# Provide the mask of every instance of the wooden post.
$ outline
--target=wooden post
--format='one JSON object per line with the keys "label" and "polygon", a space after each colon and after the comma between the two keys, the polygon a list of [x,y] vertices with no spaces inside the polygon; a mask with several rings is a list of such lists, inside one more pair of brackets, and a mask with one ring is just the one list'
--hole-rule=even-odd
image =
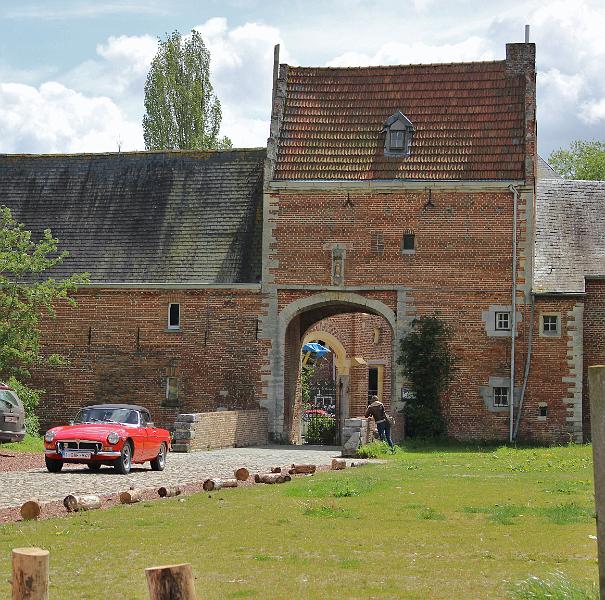
{"label": "wooden post", "polygon": [[145,569],[150,599],[151,600],[197,600],[194,583],[194,579],[191,564],[181,564],[156,567]]}
{"label": "wooden post", "polygon": [[597,534],[600,600],[605,600],[605,365],[588,367],[591,427],[595,496],[597,523]]}
{"label": "wooden post", "polygon": [[49,551],[38,548],[17,548],[12,550],[12,600],[48,600],[49,576]]}
{"label": "wooden post", "polygon": [[244,467],[242,467],[235,470],[234,473],[236,480],[241,481],[245,481],[249,478],[250,474],[248,469]]}

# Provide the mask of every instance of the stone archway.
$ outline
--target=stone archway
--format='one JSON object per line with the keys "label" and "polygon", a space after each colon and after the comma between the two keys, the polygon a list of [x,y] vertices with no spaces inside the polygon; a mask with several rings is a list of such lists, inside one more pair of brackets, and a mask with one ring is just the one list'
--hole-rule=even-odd
{"label": "stone archway", "polygon": [[[263,404],[269,409],[272,428],[271,434],[274,438],[296,443],[301,439],[296,427],[293,400],[300,391],[300,347],[304,335],[313,324],[330,316],[347,313],[363,312],[381,316],[390,327],[393,341],[391,357],[392,363],[392,373],[396,373],[394,366],[398,336],[396,315],[392,309],[381,301],[351,292],[332,291],[319,293],[296,300],[284,307],[278,314],[271,338],[272,346],[270,355],[271,375],[266,398]],[[396,381],[391,390],[391,403],[396,401],[396,392],[400,387]]]}

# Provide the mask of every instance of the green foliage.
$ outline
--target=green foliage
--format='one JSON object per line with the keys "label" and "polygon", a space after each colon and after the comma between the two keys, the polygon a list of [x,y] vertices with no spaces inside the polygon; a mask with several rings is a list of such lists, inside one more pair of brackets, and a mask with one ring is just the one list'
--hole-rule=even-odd
{"label": "green foliage", "polygon": [[362,445],[358,448],[356,452],[356,456],[360,458],[380,458],[385,457],[392,454],[391,450],[389,446],[386,442],[377,440],[370,443]]}
{"label": "green foliage", "polygon": [[200,150],[230,148],[232,143],[227,137],[219,138],[219,133],[222,116],[220,102],[214,93],[210,78],[210,54],[199,32],[193,30],[190,36],[183,38],[179,32],[175,31],[164,40],[158,39],[159,49],[152,62],[145,86],[145,114],[143,120],[144,138],[147,150]]}
{"label": "green foliage", "polygon": [[599,600],[599,591],[595,583],[592,584],[582,585],[571,580],[562,573],[557,572],[544,579],[533,576],[516,584],[509,597],[513,600]]}
{"label": "green foliage", "polygon": [[570,144],[570,148],[566,150],[562,149],[552,152],[549,158],[549,162],[553,169],[566,179],[589,180],[605,180],[605,142],[599,141],[586,141],[576,140]]}
{"label": "green foliage", "polygon": [[315,367],[311,366],[303,366],[301,369],[301,392],[303,407],[306,408],[311,407],[312,400],[311,393],[311,381],[316,371]]}
{"label": "green foliage", "polygon": [[305,436],[305,442],[311,444],[321,444],[325,445],[334,443],[336,432],[336,420],[330,417],[320,415],[311,417]]}
{"label": "green foliage", "polygon": [[411,329],[401,341],[400,355],[397,361],[402,368],[403,373],[410,382],[413,394],[407,401],[405,411],[407,436],[436,437],[445,433],[445,424],[441,407],[441,396],[451,379],[455,366],[455,360],[450,350],[449,343],[452,333],[451,328],[443,321],[436,316],[424,316],[413,320]]}
{"label": "green foliage", "polygon": [[30,232],[13,218],[9,208],[1,206],[0,212],[0,381],[13,376],[20,380],[29,375],[29,367],[40,364],[54,365],[62,363],[57,355],[42,355],[39,329],[42,313],[54,316],[54,305],[61,300],[74,304],[69,295],[80,284],[87,283],[86,275],[74,275],[60,281],[44,276],[44,272],[62,262],[67,257],[67,252],[58,252],[58,240],[52,236],[50,230],[45,230],[40,241],[34,241]]}
{"label": "green foliage", "polygon": [[24,405],[26,416],[25,423],[27,433],[33,436],[39,435],[39,421],[34,409],[38,406],[43,391],[31,388],[19,381],[12,375],[7,382],[15,391]]}
{"label": "green foliage", "polygon": [[31,435],[27,433],[23,441],[19,442],[14,442],[2,444],[2,449],[3,451],[7,450],[13,452],[25,452],[40,453],[44,451],[44,441],[42,437],[38,435]]}

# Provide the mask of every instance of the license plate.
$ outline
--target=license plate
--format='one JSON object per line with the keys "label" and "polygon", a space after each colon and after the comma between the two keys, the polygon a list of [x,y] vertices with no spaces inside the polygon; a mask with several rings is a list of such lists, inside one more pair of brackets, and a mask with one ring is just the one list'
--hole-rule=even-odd
{"label": "license plate", "polygon": [[18,421],[18,416],[13,416],[7,415],[4,417],[4,421],[6,422],[13,423],[17,423]]}
{"label": "license plate", "polygon": [[63,458],[80,459],[90,459],[92,455],[92,452],[87,451],[69,450],[67,449],[63,451]]}

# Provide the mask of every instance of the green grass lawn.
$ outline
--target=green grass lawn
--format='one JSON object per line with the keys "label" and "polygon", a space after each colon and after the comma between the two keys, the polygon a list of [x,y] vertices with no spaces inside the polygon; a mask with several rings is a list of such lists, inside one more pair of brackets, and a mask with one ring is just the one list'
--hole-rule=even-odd
{"label": "green grass lawn", "polygon": [[582,584],[597,579],[595,528],[593,505],[591,449],[587,446],[523,449],[409,445],[385,464],[298,478],[287,484],[228,490],[75,515],[68,518],[1,526],[0,531],[0,597],[9,597],[10,549],[19,546],[40,546],[51,551],[51,598],[79,599],[147,599],[144,567],[191,561],[200,599],[238,598],[281,599],[314,598],[415,598],[482,599],[507,598],[513,584],[532,575],[544,577],[557,571]]}
{"label": "green grass lawn", "polygon": [[0,453],[4,450],[14,452],[44,452],[44,442],[42,436],[35,436],[27,434],[22,442],[15,442],[3,444],[0,444]]}

